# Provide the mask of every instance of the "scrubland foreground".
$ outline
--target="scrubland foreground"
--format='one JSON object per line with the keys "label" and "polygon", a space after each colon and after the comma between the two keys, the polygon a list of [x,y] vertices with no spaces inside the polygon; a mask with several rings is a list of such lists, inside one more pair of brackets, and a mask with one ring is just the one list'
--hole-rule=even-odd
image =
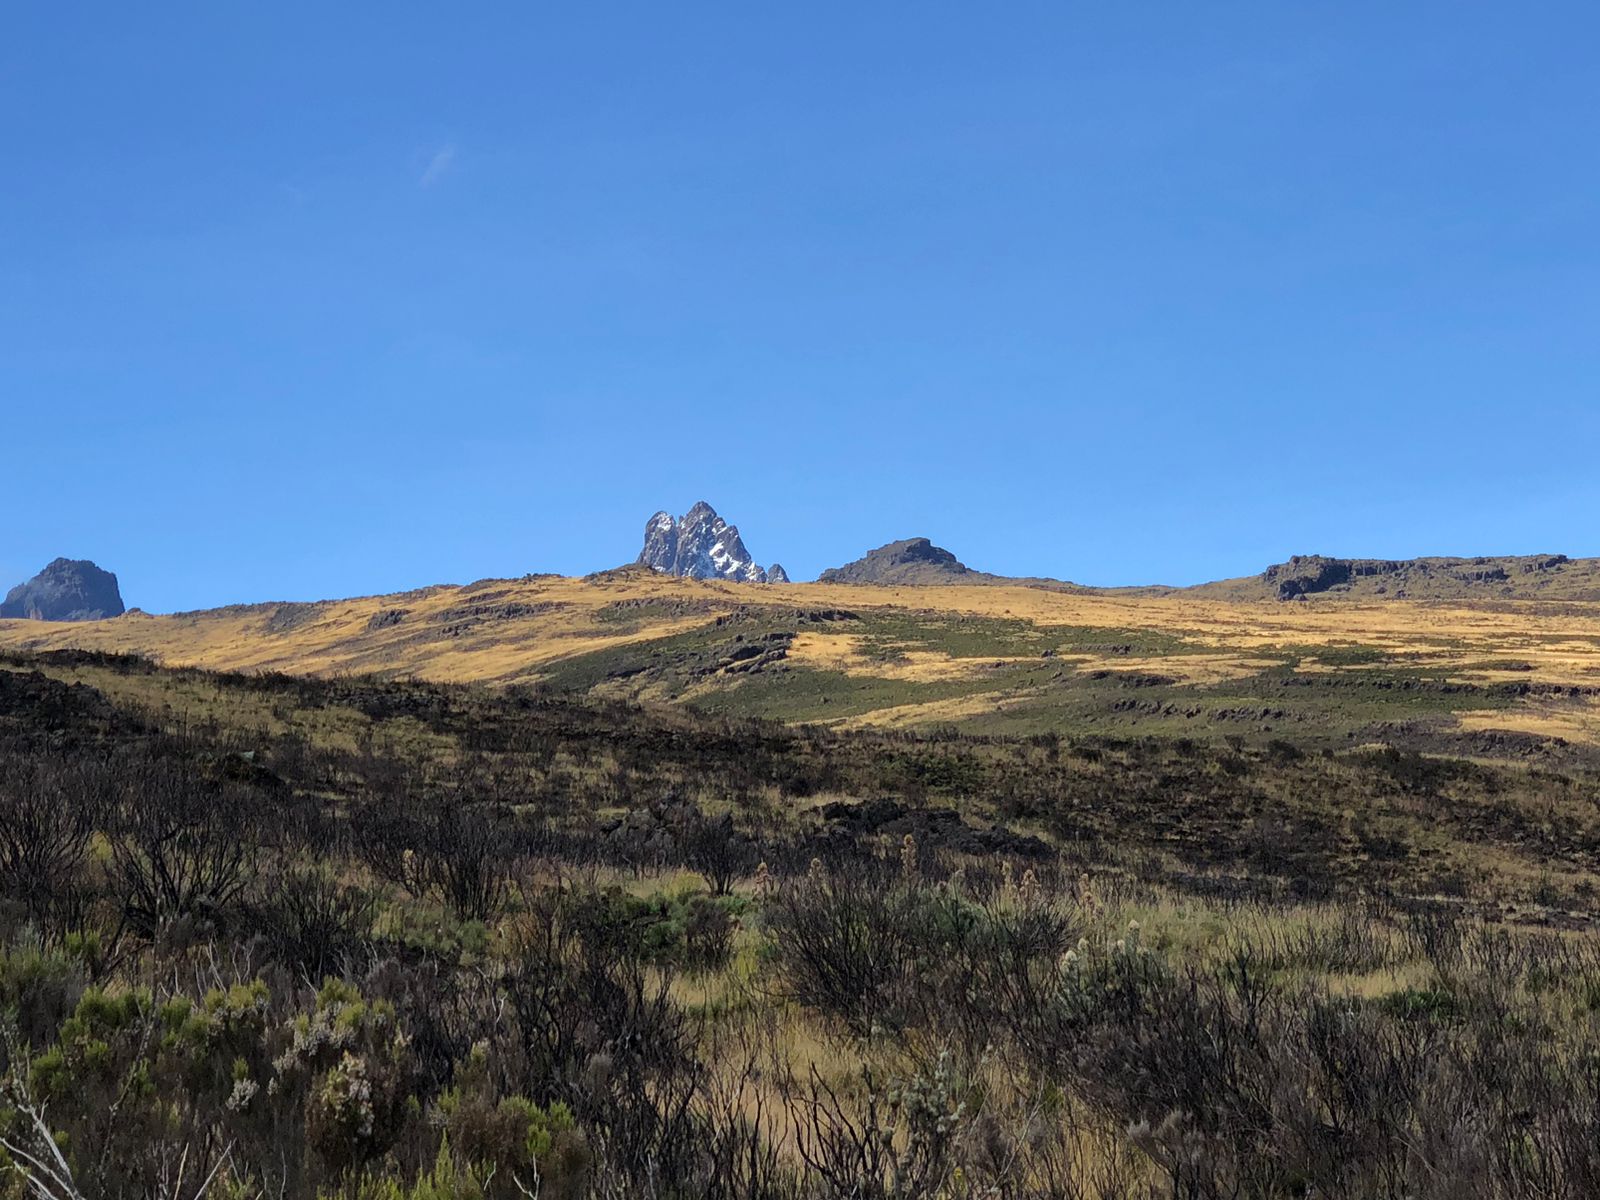
{"label": "scrubland foreground", "polygon": [[1292,742],[823,729],[514,688],[211,674],[79,651],[0,659],[1,1194],[7,1197],[694,1198],[1594,1197],[1600,1194],[1600,941],[1596,941],[1597,782],[1583,758],[1539,768]]}

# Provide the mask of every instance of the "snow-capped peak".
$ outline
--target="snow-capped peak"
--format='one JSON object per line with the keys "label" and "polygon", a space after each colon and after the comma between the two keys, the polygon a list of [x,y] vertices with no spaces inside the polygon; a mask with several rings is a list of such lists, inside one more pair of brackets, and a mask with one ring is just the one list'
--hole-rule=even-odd
{"label": "snow-capped peak", "polygon": [[679,519],[663,511],[652,516],[646,526],[644,547],[638,561],[657,571],[681,577],[763,583],[768,581],[767,572],[757,564],[744,545],[737,528],[723,520],[708,503],[701,501]]}

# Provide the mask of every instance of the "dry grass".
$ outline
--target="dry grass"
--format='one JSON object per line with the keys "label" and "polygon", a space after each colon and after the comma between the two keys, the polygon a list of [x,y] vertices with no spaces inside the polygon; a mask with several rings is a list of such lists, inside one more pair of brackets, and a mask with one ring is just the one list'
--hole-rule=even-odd
{"label": "dry grass", "polygon": [[1497,730],[1528,734],[1543,738],[1558,738],[1578,744],[1600,744],[1600,697],[1550,699],[1527,698],[1518,708],[1507,711],[1478,711],[1456,714],[1461,729],[1468,731]]}
{"label": "dry grass", "polygon": [[1151,674],[1164,676],[1185,684],[1204,686],[1248,677],[1280,664],[1274,659],[1265,659],[1239,654],[1175,654],[1157,657],[1062,655],[1061,661],[1071,663],[1081,671],[1105,671],[1114,674]]}
{"label": "dry grass", "polygon": [[839,671],[848,675],[880,678],[910,682],[939,682],[970,679],[980,676],[996,662],[1025,661],[1018,658],[958,658],[941,652],[906,647],[889,659],[875,658],[864,651],[862,637],[850,634],[802,633],[796,637],[789,651],[789,659],[799,665]]}
{"label": "dry grass", "polygon": [[[545,664],[610,646],[658,638],[707,624],[726,606],[790,608],[818,606],[1016,619],[1047,626],[1152,630],[1241,654],[1232,665],[1248,667],[1248,651],[1289,646],[1367,645],[1421,663],[1533,666],[1536,678],[1600,679],[1600,605],[1499,602],[1481,607],[1401,601],[1333,604],[1230,603],[1161,597],[1061,593],[1029,588],[892,588],[807,584],[767,590],[742,585],[645,577],[618,582],[547,578],[319,603],[291,628],[273,629],[280,606],[255,606],[167,616],[134,615],[107,621],[70,625],[0,621],[0,645],[23,649],[77,648],[147,654],[169,664],[239,670],[278,669],[317,674],[375,668],[445,680],[498,680],[535,673]],[[806,635],[797,640],[797,655],[875,673],[905,671],[922,680],[965,669],[969,665],[943,655],[910,653],[908,662],[872,665],[849,636]],[[658,619],[636,628],[609,628],[596,613],[622,599],[705,604],[706,613]],[[469,604],[529,607],[538,610],[449,631],[448,614]],[[408,609],[401,623],[371,630],[367,625],[380,611]]]}
{"label": "dry grass", "polygon": [[1009,694],[983,693],[977,695],[891,706],[831,723],[834,727],[845,730],[856,730],[869,728],[910,729],[934,725],[955,724],[975,716],[1004,711],[1011,707],[1024,703],[1032,693],[1024,690]]}
{"label": "dry grass", "polygon": [[[0,621],[0,647],[23,650],[79,649],[142,654],[166,665],[324,675],[363,673],[437,681],[506,683],[536,681],[555,664],[581,655],[693,631],[736,609],[844,608],[862,613],[1004,619],[1049,628],[1145,630],[1180,639],[1196,652],[1137,657],[1062,652],[1061,662],[1079,671],[1149,672],[1199,687],[1247,677],[1271,664],[1271,653],[1298,653],[1302,672],[1357,671],[1395,666],[1429,670],[1470,684],[1523,683],[1576,688],[1600,686],[1600,604],[1497,601],[1475,604],[1390,600],[1377,602],[1243,603],[1170,595],[1059,592],[1025,587],[875,587],[805,584],[776,588],[633,575],[589,580],[542,577],[303,605],[261,605],[164,616],[135,614],[108,621],[70,625]],[[868,654],[859,635],[804,630],[794,639],[790,660],[800,666],[916,684],[969,680],[1016,658],[960,658],[920,644],[895,655]],[[1512,711],[1469,713],[1460,718],[1464,729],[1505,729],[1600,743],[1600,713],[1595,705],[1531,699]],[[912,704],[892,703],[852,722],[893,726],[960,720],[1011,701],[992,695]],[[626,622],[607,616],[620,601],[635,604]],[[404,617],[385,625],[379,614],[401,611]]]}

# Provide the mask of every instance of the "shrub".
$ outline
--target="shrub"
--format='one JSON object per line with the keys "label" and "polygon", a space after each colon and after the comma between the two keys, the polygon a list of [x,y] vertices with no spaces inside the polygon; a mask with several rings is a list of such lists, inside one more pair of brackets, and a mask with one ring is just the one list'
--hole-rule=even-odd
{"label": "shrub", "polygon": [[[7,1032],[18,1040],[23,1048],[38,1052],[54,1041],[61,1026],[76,1007],[84,989],[84,973],[80,961],[61,951],[18,948],[0,952],[0,1021],[9,1026]],[[0,1075],[9,1067],[11,1046],[8,1039],[0,1042]]]}
{"label": "shrub", "polygon": [[217,784],[186,768],[151,761],[128,773],[114,820],[113,860],[129,923],[148,937],[178,918],[196,918],[214,924],[225,916],[253,880],[260,835],[254,828],[255,802],[247,787]]}
{"label": "shrub", "polygon": [[755,866],[755,851],[747,839],[736,831],[731,813],[712,818],[696,810],[683,822],[677,836],[680,850],[687,864],[704,875],[709,886],[718,896],[729,894],[734,881],[747,875]]}
{"label": "shrub", "polygon": [[858,1034],[870,1033],[877,1024],[896,1029],[911,1024],[959,1035],[974,1050],[986,1044],[1001,1022],[1024,1026],[1052,992],[1056,960],[1077,938],[1080,926],[1074,908],[1041,897],[1036,883],[980,904],[954,885],[924,887],[904,869],[896,882],[873,878],[871,871],[818,871],[782,889],[766,915],[779,972],[795,999],[840,1017]]}
{"label": "shrub", "polygon": [[498,1096],[491,1082],[486,1043],[478,1043],[461,1066],[455,1086],[440,1097],[439,1107],[448,1144],[462,1161],[475,1168],[488,1180],[491,1195],[513,1196],[536,1193],[547,1200],[564,1200],[582,1195],[592,1156],[577,1129],[569,1106],[558,1101],[545,1108],[522,1096]]}
{"label": "shrub", "polygon": [[274,1061],[274,1092],[304,1100],[306,1142],[333,1175],[360,1169],[393,1147],[408,1117],[414,1084],[413,1063],[406,1037],[396,1023],[394,1006],[384,1001],[367,1001],[354,986],[330,980],[318,994],[314,1010],[293,1020],[288,1045]]}
{"label": "shrub", "polygon": [[312,980],[321,980],[326,974],[348,972],[368,945],[376,912],[376,898],[363,890],[339,883],[326,868],[295,868],[281,874],[270,888],[261,915],[261,926],[278,961],[293,965]]}
{"label": "shrub", "polygon": [[402,887],[416,898],[434,897],[446,903],[463,919],[489,922],[497,916],[506,899],[510,878],[507,832],[495,817],[466,809],[458,795],[431,805],[405,794],[366,806],[353,827],[357,849],[376,873]]}
{"label": "shrub", "polygon": [[602,890],[578,892],[565,899],[566,916],[578,937],[605,953],[641,959],[660,966],[679,966],[695,971],[719,969],[730,957],[736,910],[743,903],[731,897],[698,896],[684,897],[657,895],[642,899],[614,887]]}
{"label": "shrub", "polygon": [[858,872],[827,873],[817,864],[805,879],[784,885],[765,915],[778,971],[790,995],[802,1003],[841,1018],[855,1034],[868,1035],[879,1021],[898,1025],[906,1015],[900,1010],[907,984],[913,980],[915,953],[905,891],[879,884]]}
{"label": "shrub", "polygon": [[90,838],[103,814],[108,787],[106,773],[97,763],[41,758],[21,758],[0,771],[0,895],[21,904],[26,915],[39,924],[39,932],[45,936],[76,923],[75,901],[79,900]]}

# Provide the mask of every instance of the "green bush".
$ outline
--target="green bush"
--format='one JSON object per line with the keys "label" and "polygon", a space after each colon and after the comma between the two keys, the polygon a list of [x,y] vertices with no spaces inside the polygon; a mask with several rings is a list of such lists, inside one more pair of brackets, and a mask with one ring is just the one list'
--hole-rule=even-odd
{"label": "green bush", "polygon": [[[19,949],[0,953],[0,1015],[10,1020],[15,1035],[24,1047],[40,1050],[54,1041],[61,1026],[77,1005],[84,988],[84,973],[81,961],[69,948],[66,952]],[[0,1070],[7,1064],[8,1047],[0,1042]]]}

